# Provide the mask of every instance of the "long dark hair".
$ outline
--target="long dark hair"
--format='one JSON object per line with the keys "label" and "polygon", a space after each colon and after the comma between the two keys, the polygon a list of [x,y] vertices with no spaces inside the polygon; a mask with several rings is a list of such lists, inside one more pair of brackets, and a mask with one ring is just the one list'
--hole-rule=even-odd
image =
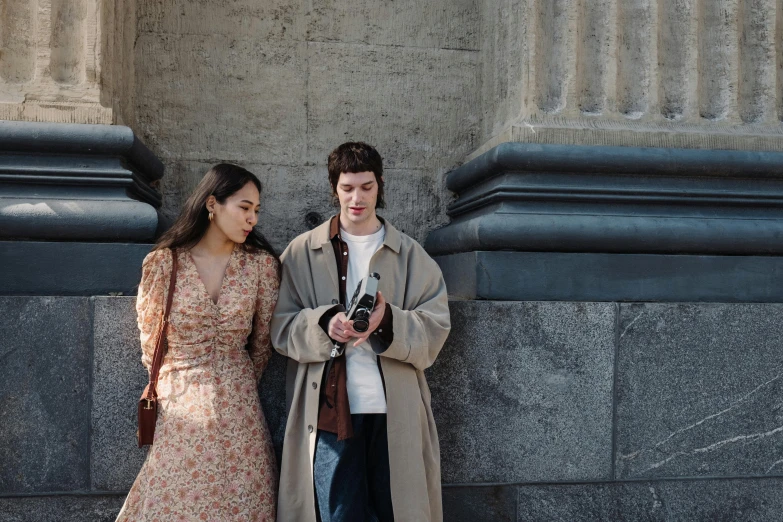
{"label": "long dark hair", "polygon": [[[178,217],[170,229],[159,238],[153,250],[157,250],[165,248],[188,250],[197,244],[205,234],[209,224],[208,212],[206,208],[206,202],[211,194],[219,203],[224,204],[226,199],[241,189],[248,183],[253,183],[260,193],[262,189],[261,182],[254,174],[243,168],[232,164],[222,163],[212,167],[205,175],[183,206]],[[265,251],[279,261],[279,258],[271,245],[255,227],[248,236],[242,247],[249,251]]]}

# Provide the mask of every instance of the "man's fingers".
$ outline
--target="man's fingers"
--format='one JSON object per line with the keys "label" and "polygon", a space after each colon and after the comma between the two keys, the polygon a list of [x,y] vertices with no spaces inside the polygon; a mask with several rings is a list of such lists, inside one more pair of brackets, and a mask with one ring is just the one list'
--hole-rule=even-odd
{"label": "man's fingers", "polygon": [[344,329],[344,334],[348,337],[359,337],[365,334],[355,331],[351,326],[348,327]]}
{"label": "man's fingers", "polygon": [[369,336],[365,336],[356,340],[356,342],[352,345],[355,347],[359,346],[359,345],[368,340]]}
{"label": "man's fingers", "polygon": [[343,343],[350,341],[350,337],[343,334],[342,335],[342,331],[335,331],[337,332],[332,332],[330,336],[331,337],[337,341]]}
{"label": "man's fingers", "polygon": [[336,328],[341,327],[346,318],[344,314],[342,313],[337,313],[329,322],[329,327],[332,328]]}
{"label": "man's fingers", "polygon": [[348,334],[349,326],[349,322],[344,322],[336,318],[332,323],[329,329],[329,336],[334,339],[340,342],[347,342],[352,336]]}

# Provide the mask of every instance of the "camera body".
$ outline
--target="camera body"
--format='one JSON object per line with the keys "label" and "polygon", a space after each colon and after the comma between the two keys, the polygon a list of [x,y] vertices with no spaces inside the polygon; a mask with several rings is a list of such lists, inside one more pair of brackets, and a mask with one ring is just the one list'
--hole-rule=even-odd
{"label": "camera body", "polygon": [[356,332],[366,332],[369,327],[369,319],[373,309],[374,309],[380,276],[373,272],[359,282],[348,306],[347,319],[353,321],[353,327]]}

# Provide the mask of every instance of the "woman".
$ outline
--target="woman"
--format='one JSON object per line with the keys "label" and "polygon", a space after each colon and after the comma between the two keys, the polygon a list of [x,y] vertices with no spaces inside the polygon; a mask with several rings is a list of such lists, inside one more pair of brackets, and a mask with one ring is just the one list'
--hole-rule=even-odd
{"label": "woman", "polygon": [[178,258],[178,270],[167,336],[168,348],[158,379],[159,410],[154,442],[119,515],[117,521],[274,521],[278,478],[271,438],[258,399],[257,384],[272,353],[268,326],[279,290],[278,260],[268,242],[256,230],[261,184],[253,174],[236,165],[218,164],[208,172],[191,195],[174,225],[162,237],[144,261],[137,302],[138,323],[141,333],[142,361],[149,370],[171,276],[173,252]]}

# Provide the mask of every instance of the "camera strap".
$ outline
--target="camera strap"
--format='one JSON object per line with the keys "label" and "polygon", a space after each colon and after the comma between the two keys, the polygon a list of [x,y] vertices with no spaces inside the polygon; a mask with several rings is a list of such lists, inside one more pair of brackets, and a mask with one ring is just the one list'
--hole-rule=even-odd
{"label": "camera strap", "polygon": [[[343,343],[339,343],[335,342],[330,353],[330,358],[327,364],[327,366],[322,379],[322,390],[328,382],[329,376],[332,369],[335,358],[340,356],[343,354],[345,346]],[[333,408],[335,406],[330,403],[328,393],[324,393],[325,401],[329,408]]]}

